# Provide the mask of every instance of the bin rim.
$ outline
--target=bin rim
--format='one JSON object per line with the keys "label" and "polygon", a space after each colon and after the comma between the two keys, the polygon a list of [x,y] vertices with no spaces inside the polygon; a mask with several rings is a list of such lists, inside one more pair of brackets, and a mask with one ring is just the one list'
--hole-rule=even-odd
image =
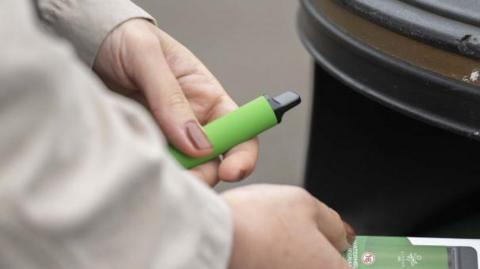
{"label": "bin rim", "polygon": [[[331,74],[348,85],[354,90],[386,106],[414,118],[444,129],[472,138],[480,140],[480,88],[461,81],[453,80],[387,55],[378,50],[363,43],[337,27],[321,14],[321,12],[311,3],[317,0],[302,0],[297,17],[297,29],[302,43],[318,64]],[[328,54],[340,55],[344,46],[351,48],[347,56],[354,56],[357,64],[365,66],[373,64],[378,64],[384,67],[384,71],[391,76],[401,76],[405,79],[413,79],[424,96],[439,94],[444,96],[443,101],[448,105],[449,97],[453,96],[469,104],[465,109],[472,109],[471,113],[463,111],[457,115],[444,113],[440,110],[433,110],[426,107],[412,105],[395,95],[390,94],[385,89],[379,88],[362,81],[338,67],[341,63],[341,57],[333,58]],[[316,44],[314,39],[332,43],[327,46]],[[478,104],[475,108],[471,103]],[[401,88],[404,85],[397,85]],[[466,112],[468,116],[464,117]]]}

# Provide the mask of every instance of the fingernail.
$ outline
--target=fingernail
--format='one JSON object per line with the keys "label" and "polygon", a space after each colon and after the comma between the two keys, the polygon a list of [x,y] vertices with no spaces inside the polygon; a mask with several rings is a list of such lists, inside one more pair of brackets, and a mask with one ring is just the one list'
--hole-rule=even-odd
{"label": "fingernail", "polygon": [[197,149],[202,150],[208,149],[212,147],[212,146],[203,131],[198,124],[194,121],[190,121],[185,124],[186,128],[186,132],[188,137],[192,143]]}
{"label": "fingernail", "polygon": [[347,240],[351,246],[352,245],[353,245],[354,240],[355,242],[356,234],[353,228],[348,223],[344,222],[344,226],[346,233]]}

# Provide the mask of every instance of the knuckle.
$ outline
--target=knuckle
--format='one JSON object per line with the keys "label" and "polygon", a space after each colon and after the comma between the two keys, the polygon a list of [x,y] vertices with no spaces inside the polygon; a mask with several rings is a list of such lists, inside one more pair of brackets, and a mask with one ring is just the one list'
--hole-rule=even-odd
{"label": "knuckle", "polygon": [[158,39],[157,39],[153,36],[149,35],[147,36],[139,37],[136,43],[135,43],[138,48],[142,51],[146,51],[148,52],[155,51],[160,49],[160,45]]}
{"label": "knuckle", "polygon": [[315,202],[314,198],[304,189],[300,187],[293,186],[291,187],[290,188],[289,186],[292,199],[298,203],[304,205],[308,205],[311,203]]}
{"label": "knuckle", "polygon": [[319,212],[326,218],[335,220],[340,219],[340,217],[337,212],[332,209],[326,204],[321,201],[317,201],[317,207]]}
{"label": "knuckle", "polygon": [[179,90],[174,90],[174,91],[170,93],[167,97],[166,103],[169,108],[172,109],[181,109],[185,108],[187,102],[185,97],[181,91]]}
{"label": "knuckle", "polygon": [[149,34],[145,34],[144,32],[138,31],[128,31],[124,36],[125,39],[125,43],[130,44],[134,47],[140,50],[145,51],[150,51],[154,49],[158,49],[160,46],[159,40],[153,35]]}
{"label": "knuckle", "polygon": [[332,217],[335,221],[340,222],[342,222],[342,219],[338,212],[334,210],[329,208],[329,209],[331,212]]}

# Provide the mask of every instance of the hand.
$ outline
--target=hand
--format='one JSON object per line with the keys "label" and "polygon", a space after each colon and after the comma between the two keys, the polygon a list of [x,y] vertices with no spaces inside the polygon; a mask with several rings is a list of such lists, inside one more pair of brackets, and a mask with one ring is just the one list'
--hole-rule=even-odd
{"label": "hand", "polygon": [[[94,65],[94,70],[104,81],[106,85],[120,93],[131,97],[147,105],[169,142],[183,152],[191,156],[196,157],[207,155],[212,150],[211,145],[200,126],[205,124],[237,108],[236,104],[228,95],[217,80],[208,70],[191,52],[178,42],[146,20],[140,19],[133,19],[122,24],[110,33],[101,46],[97,55]],[[211,185],[215,185],[219,179],[227,181],[233,181],[241,179],[249,175],[254,169],[258,155],[258,143],[255,139],[234,147],[224,155],[223,161],[216,160],[195,168],[191,171]]]}
{"label": "hand", "polygon": [[311,269],[349,269],[348,265],[341,256],[339,251],[345,251],[354,240],[355,235],[351,227],[343,222],[337,213],[319,201],[302,189],[296,187],[261,185],[254,185],[225,192],[223,197],[232,209],[234,222],[234,244],[229,269],[261,269],[265,268],[288,269],[294,268]]}

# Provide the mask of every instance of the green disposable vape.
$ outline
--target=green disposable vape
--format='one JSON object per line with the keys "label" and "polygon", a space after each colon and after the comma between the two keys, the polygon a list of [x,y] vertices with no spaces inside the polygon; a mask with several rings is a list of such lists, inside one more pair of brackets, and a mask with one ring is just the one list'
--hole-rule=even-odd
{"label": "green disposable vape", "polygon": [[402,269],[406,268],[427,269],[478,269],[477,255],[475,250],[470,247],[457,247],[435,246],[414,245],[410,243],[409,239],[404,237],[387,237],[365,236],[358,236],[351,249],[347,250],[344,254],[344,256],[352,268],[357,269]]}
{"label": "green disposable vape", "polygon": [[205,133],[213,147],[212,152],[207,156],[199,158],[194,158],[186,155],[171,146],[169,149],[173,157],[184,167],[188,169],[202,164],[219,156],[235,146],[241,143],[251,139],[280,122],[284,113],[297,105],[301,102],[300,96],[293,92],[289,91],[275,97],[262,96],[240,107],[236,110],[214,121],[209,123],[203,127]]}

